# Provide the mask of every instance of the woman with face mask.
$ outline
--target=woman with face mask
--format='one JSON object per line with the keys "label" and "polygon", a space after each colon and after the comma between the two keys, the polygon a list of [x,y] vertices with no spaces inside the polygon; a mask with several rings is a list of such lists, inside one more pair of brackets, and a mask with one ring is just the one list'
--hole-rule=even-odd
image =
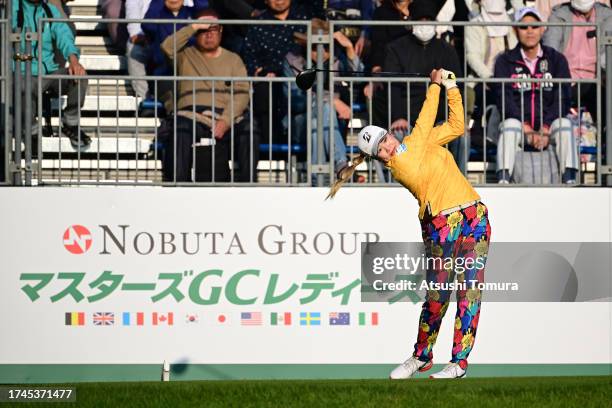
{"label": "woman with face mask", "polygon": [[[465,44],[467,64],[470,70],[470,76],[486,79],[492,77],[495,60],[499,54],[515,47],[517,43],[517,39],[513,29],[509,26],[487,25],[489,26],[476,25],[465,27]],[[485,93],[483,97],[483,83],[475,84],[467,84],[474,93],[474,99],[468,98],[468,112],[472,112],[472,118],[474,122],[471,133],[471,144],[484,147],[484,137],[485,131],[482,126],[481,118],[488,110],[486,134],[488,142],[496,142],[500,119],[500,115],[495,103],[495,97],[489,86],[485,86]],[[506,10],[506,0],[480,0],[480,14],[469,21],[481,23],[510,23],[511,19]],[[487,106],[482,106],[486,98]],[[474,101],[472,105],[469,101]]]}
{"label": "woman with face mask", "polygon": [[[543,21],[547,21],[553,9],[554,8],[564,3],[568,3],[568,0],[535,0],[535,7],[540,13],[543,19]],[[610,0],[598,0],[599,2],[608,6],[612,6]]]}
{"label": "woman with face mask", "polygon": [[[386,57],[382,70],[393,72],[428,72],[441,66],[462,76],[462,71],[455,48],[443,40],[436,38],[435,24],[426,24],[412,25],[412,33],[403,36],[389,43],[386,48]],[[391,87],[390,116],[391,122],[389,127],[387,120],[375,124],[388,127],[400,136],[407,133],[416,121],[418,113],[424,101],[427,90],[423,83],[411,83],[409,87],[404,83],[393,83]],[[409,5],[411,20],[423,23],[435,21],[438,10],[437,4],[428,0],[415,0]],[[457,140],[449,146],[461,170],[465,170],[465,153],[459,149],[465,145],[461,140]],[[446,120],[445,99],[444,95],[442,102],[438,108],[436,123]]]}
{"label": "woman with face mask", "polygon": [[[426,254],[429,259],[443,258],[453,260],[453,264],[460,259],[466,266],[469,259],[474,260],[471,268],[455,273],[452,267],[448,269],[438,263],[427,269],[426,278],[427,284],[440,284],[442,289],[429,289],[420,316],[417,337],[412,356],[393,370],[390,375],[390,379],[408,379],[416,373],[429,370],[433,364],[433,349],[443,317],[448,307],[452,289],[446,289],[445,285],[454,282],[456,277],[458,282],[483,282],[490,232],[487,207],[480,201],[480,197],[460,171],[448,150],[443,146],[464,134],[464,116],[462,99],[453,73],[445,70],[432,70],[426,98],[411,134],[405,137],[401,143],[385,129],[375,126],[368,126],[361,130],[358,136],[358,142],[361,153],[350,165],[341,171],[336,182],[331,188],[329,196],[333,197],[344,183],[351,178],[357,166],[368,157],[382,162],[391,172],[395,180],[410,191],[420,204],[419,216]],[[474,343],[479,320],[481,292],[468,284],[465,288],[457,288],[457,308],[451,361],[439,372],[429,378],[460,378],[465,376],[467,369],[467,360]],[[449,120],[439,126],[433,127],[443,85],[446,89],[448,98]]]}
{"label": "woman with face mask", "polygon": [[[372,44],[369,61],[372,67],[373,74],[382,70],[386,56],[386,45],[394,40],[407,34],[406,26],[387,25],[372,26],[371,33],[371,40]],[[371,106],[373,123],[386,123],[388,116],[388,91],[385,83],[381,82],[373,82],[366,85],[363,91],[365,96],[372,101]],[[409,6],[412,0],[384,0],[380,6],[374,11],[373,18],[374,21],[409,21]]]}
{"label": "woman with face mask", "polygon": [[[544,45],[551,47],[565,55],[568,61],[571,77],[575,79],[595,79],[597,75],[597,59],[605,60],[605,51],[602,39],[597,40],[595,24],[601,27],[600,34],[612,30],[612,8],[594,0],[572,0],[568,3],[565,3],[554,8],[547,22],[556,23],[586,23],[593,24],[593,26],[549,26],[544,34],[543,41]],[[595,84],[582,84],[579,90],[577,85],[572,86],[572,106],[577,107],[578,98],[582,104],[597,122],[597,88]],[[606,100],[602,97],[602,113],[606,111]],[[603,129],[605,126],[605,113],[601,118]]]}

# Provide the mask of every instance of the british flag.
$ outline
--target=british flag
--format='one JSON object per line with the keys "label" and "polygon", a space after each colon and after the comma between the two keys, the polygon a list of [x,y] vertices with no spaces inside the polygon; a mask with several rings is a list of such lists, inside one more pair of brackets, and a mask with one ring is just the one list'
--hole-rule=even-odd
{"label": "british flag", "polygon": [[114,325],[114,313],[110,312],[97,312],[93,314],[93,321],[94,325],[99,326],[107,326]]}

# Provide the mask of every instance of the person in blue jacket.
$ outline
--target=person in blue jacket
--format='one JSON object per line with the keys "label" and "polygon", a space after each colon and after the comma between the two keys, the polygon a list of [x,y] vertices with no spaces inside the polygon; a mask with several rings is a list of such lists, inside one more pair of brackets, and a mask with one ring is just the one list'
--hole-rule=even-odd
{"label": "person in blue jacket", "polygon": [[512,179],[516,153],[521,146],[539,150],[547,149],[550,144],[555,147],[560,166],[563,171],[563,182],[570,184],[575,182],[578,165],[577,148],[570,120],[565,117],[569,112],[571,92],[569,83],[562,84],[551,82],[520,82],[521,79],[537,78],[546,79],[570,78],[568,62],[564,55],[554,49],[541,44],[543,27],[528,24],[541,22],[542,18],[536,8],[526,7],[516,11],[515,21],[526,23],[515,28],[519,43],[515,48],[507,51],[497,57],[494,69],[494,78],[514,78],[516,82],[494,85],[498,108],[502,115],[497,155],[498,181],[502,184],[509,183]]}
{"label": "person in blue jacket", "polygon": [[[38,110],[37,87],[38,81],[34,78],[40,73],[44,75],[72,75],[79,76],[86,75],[86,71],[79,61],[80,53],[75,44],[74,35],[69,25],[65,22],[47,21],[41,29],[41,54],[38,53],[39,45],[37,40],[32,41],[32,50],[33,58],[31,66],[31,72],[33,77],[32,86],[32,121]],[[78,126],[80,119],[79,112],[84,103],[88,84],[87,79],[70,80],[61,79],[61,93],[67,96],[67,104],[62,113],[62,121],[61,132],[62,136],[68,137],[73,147],[80,148],[88,146],[92,140]],[[41,0],[13,0],[12,9],[12,27],[14,32],[38,32],[38,23],[41,18],[64,18],[56,7]],[[42,78],[42,92],[53,90],[58,94],[60,89],[60,79]],[[68,63],[68,68],[61,67],[56,59],[56,53],[60,53]],[[21,50],[25,53],[25,37],[22,37]],[[25,64],[20,64],[22,73],[25,73]],[[33,133],[37,133],[35,123]]]}
{"label": "person in blue jacket", "polygon": [[[148,75],[161,76],[167,76],[175,74],[173,65],[171,65],[161,49],[161,43],[168,37],[187,25],[184,23],[142,23],[141,28],[147,38],[151,53],[150,70],[148,70]],[[193,6],[186,6],[183,0],[152,0],[144,17],[146,19],[162,19],[179,20],[192,19],[197,12],[208,7],[208,0],[193,0]],[[156,98],[164,103],[166,111],[171,112],[175,110],[172,101],[172,94],[173,86],[172,81],[158,81]],[[193,45],[193,39],[186,45],[188,46]]]}

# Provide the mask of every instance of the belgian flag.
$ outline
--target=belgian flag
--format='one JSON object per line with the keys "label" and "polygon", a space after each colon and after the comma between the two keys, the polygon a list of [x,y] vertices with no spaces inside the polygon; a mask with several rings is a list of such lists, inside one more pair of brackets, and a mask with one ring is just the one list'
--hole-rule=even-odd
{"label": "belgian flag", "polygon": [[68,326],[84,326],[85,324],[85,313],[83,312],[69,312],[65,313],[65,325]]}

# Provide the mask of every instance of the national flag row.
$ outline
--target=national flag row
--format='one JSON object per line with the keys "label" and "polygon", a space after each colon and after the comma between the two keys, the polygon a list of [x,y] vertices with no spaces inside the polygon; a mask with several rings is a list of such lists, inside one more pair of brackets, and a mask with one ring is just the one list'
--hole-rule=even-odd
{"label": "national flag row", "polygon": [[[109,326],[113,325],[132,326],[143,326],[147,324],[156,325],[174,325],[175,319],[173,312],[163,313],[154,312],[150,314],[142,312],[124,312],[120,313],[108,312],[96,312],[91,314],[91,323],[96,326]],[[322,312],[300,312],[295,314],[295,319],[291,312],[271,312],[269,318],[269,326],[290,326],[294,324],[301,326],[322,326],[324,321]],[[351,325],[366,326],[377,326],[379,322],[379,312],[360,312],[351,314],[350,312],[330,312],[327,319],[329,326],[347,326]],[[264,316],[262,312],[240,312],[240,326],[264,326]],[[65,326],[82,326],[86,325],[85,312],[66,312],[65,317]],[[197,314],[186,314],[185,323],[198,323],[200,319]],[[215,319],[220,324],[228,322],[226,315],[220,313]]]}
{"label": "national flag row", "polygon": [[[154,312],[150,314],[142,312],[124,312],[120,313],[108,312],[96,312],[91,314],[91,323],[96,326],[108,326],[112,325],[135,326],[145,326],[145,317],[149,317],[148,323],[155,325],[174,325],[174,312],[162,313]],[[65,325],[70,326],[82,326],[86,325],[85,312],[65,312]]]}

